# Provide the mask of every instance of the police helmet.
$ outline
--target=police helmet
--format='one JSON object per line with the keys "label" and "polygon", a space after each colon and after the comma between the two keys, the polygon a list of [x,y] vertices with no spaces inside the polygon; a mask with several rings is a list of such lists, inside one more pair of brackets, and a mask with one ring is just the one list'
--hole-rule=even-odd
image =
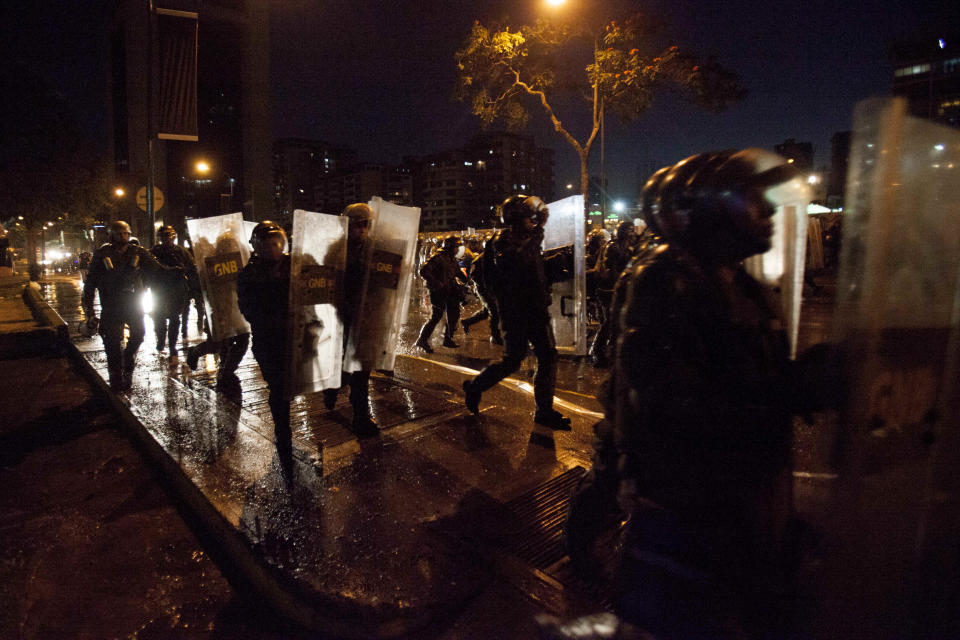
{"label": "police helmet", "polygon": [[218,236],[215,241],[215,246],[214,248],[215,254],[221,255],[229,253],[238,252],[241,250],[240,243],[234,234],[229,229]]}
{"label": "police helmet", "polygon": [[177,236],[177,233],[174,227],[170,225],[164,225],[158,229],[157,234],[158,240],[162,241],[169,238],[176,240]]}
{"label": "police helmet", "polygon": [[733,221],[746,214],[749,196],[759,188],[768,204],[776,206],[789,200],[791,189],[782,190],[777,198],[773,188],[786,183],[795,184],[799,172],[782,157],[760,149],[752,148],[744,150],[730,150],[698,154],[656,171],[645,184],[642,195],[643,215],[649,227],[658,235],[669,241],[685,244],[707,242],[721,230],[728,232]]}
{"label": "police helmet", "polygon": [[459,238],[455,236],[449,236],[444,239],[442,247],[442,251],[455,251],[461,246],[461,242]]}
{"label": "police helmet", "polygon": [[[132,231],[130,225],[126,222],[118,220],[110,223],[108,232],[110,240],[113,242],[117,241],[120,233],[125,232],[132,235]],[[131,235],[128,241],[133,239]]]}
{"label": "police helmet", "polygon": [[360,222],[369,223],[373,216],[373,212],[369,205],[365,203],[354,203],[349,205],[343,210],[342,215],[348,218],[351,225]]}
{"label": "police helmet", "polygon": [[528,219],[541,226],[545,224],[549,214],[547,206],[539,197],[517,194],[507,198],[499,207],[500,219],[503,224],[512,226],[518,225],[523,221]]}
{"label": "police helmet", "polygon": [[285,251],[287,240],[286,234],[278,223],[268,220],[264,220],[256,225],[252,231],[250,239],[250,243],[255,253],[262,254],[265,250],[267,240],[272,237],[278,237],[282,239]]}

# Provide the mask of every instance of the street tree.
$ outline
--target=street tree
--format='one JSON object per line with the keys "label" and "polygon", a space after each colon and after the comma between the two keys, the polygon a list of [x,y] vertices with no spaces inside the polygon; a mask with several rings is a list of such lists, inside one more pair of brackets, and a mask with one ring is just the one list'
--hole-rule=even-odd
{"label": "street tree", "polygon": [[0,220],[12,227],[19,222],[25,229],[28,260],[34,264],[36,235],[48,220],[64,227],[74,225],[85,228],[109,206],[107,183],[103,160],[76,122],[66,98],[54,91],[28,70],[14,63],[0,69],[0,90],[5,97],[0,106],[0,139],[5,141],[0,147]]}
{"label": "street tree", "polygon": [[[657,25],[637,14],[625,20],[611,20],[592,26],[585,20],[576,25],[543,19],[516,29],[502,25],[486,26],[476,21],[463,47],[455,53],[459,75],[455,97],[468,102],[485,127],[500,119],[512,129],[522,128],[531,119],[530,103],[539,104],[557,133],[575,150],[580,162],[580,189],[586,203],[589,175],[589,158],[608,110],[627,124],[643,114],[650,106],[656,93],[673,92],[712,113],[721,111],[745,95],[737,75],[711,57],[702,58],[681,50],[677,45],[664,46]],[[579,112],[566,121],[559,114],[560,107],[581,110],[585,103],[590,113],[587,128],[579,138],[570,123],[585,119]]]}

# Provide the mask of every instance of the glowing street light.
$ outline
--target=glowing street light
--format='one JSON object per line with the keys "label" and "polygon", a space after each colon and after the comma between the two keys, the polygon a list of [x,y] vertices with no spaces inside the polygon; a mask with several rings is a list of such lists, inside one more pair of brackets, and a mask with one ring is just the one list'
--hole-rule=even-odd
{"label": "glowing street light", "polygon": [[621,213],[625,211],[626,207],[625,203],[621,200],[618,200],[613,203],[613,208],[616,213]]}
{"label": "glowing street light", "polygon": [[546,0],[547,4],[553,7],[559,7],[565,4],[567,0]]}
{"label": "glowing street light", "polygon": [[125,195],[125,191],[122,187],[118,187],[114,189],[114,195],[118,197],[122,197]]}
{"label": "glowing street light", "polygon": [[195,168],[198,173],[204,174],[209,173],[210,169],[210,165],[205,161],[200,161],[196,162]]}

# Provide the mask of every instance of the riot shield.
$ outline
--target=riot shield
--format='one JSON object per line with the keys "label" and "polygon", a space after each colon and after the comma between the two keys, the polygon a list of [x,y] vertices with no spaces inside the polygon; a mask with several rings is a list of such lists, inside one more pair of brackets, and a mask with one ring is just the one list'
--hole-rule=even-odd
{"label": "riot shield", "polygon": [[[808,217],[807,207],[811,198],[809,188],[803,178],[799,176],[789,181],[772,187],[765,192],[765,198],[776,206],[773,222],[773,235],[771,239],[771,249],[764,253],[750,257],[745,262],[745,268],[755,278],[779,289],[782,316],[789,341],[791,357],[795,357],[805,268]],[[761,166],[762,171],[784,161],[770,152],[769,166]]]}
{"label": "riot shield", "polygon": [[250,332],[250,327],[238,308],[236,283],[240,271],[246,265],[251,253],[241,212],[207,218],[186,220],[203,292],[205,311],[211,339],[217,341]]}
{"label": "riot shield", "polygon": [[944,590],[956,585],[956,559],[960,553],[960,368],[960,179],[960,131],[908,115],[905,99],[869,99],[856,107],[843,222],[843,239],[833,337],[844,349],[849,391],[835,448],[838,489],[830,526],[839,550],[834,569],[837,592],[825,595],[824,625],[848,620],[856,635],[838,627],[830,630],[835,637],[901,637],[927,635],[906,627],[912,620],[931,625],[957,622],[956,600],[944,597]]}
{"label": "riot shield", "polygon": [[393,370],[396,347],[401,327],[407,316],[416,250],[420,208],[399,206],[375,197],[369,203],[374,213],[366,246],[365,273],[358,311],[345,348],[344,370],[348,372],[363,370]]}
{"label": "riot shield", "polygon": [[587,351],[586,318],[585,225],[583,195],[576,195],[548,204],[549,216],[544,228],[543,251],[572,246],[573,266],[570,278],[553,284],[551,291],[552,302],[549,309],[558,352],[576,355],[585,355]]}
{"label": "riot shield", "polygon": [[347,219],[339,216],[294,210],[290,255],[289,326],[291,334],[288,364],[289,396],[339,387],[341,383],[343,324],[338,307],[342,296],[343,273],[346,263]]}

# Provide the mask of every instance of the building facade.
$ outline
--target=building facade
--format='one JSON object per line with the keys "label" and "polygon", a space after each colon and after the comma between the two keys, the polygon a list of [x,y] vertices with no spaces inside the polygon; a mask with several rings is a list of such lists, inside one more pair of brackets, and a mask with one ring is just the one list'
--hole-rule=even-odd
{"label": "building facade", "polygon": [[409,158],[405,160],[413,176],[413,202],[421,208],[421,228],[425,231],[439,231],[469,228],[488,228],[498,223],[496,209],[508,196],[518,193],[536,195],[547,201],[555,199],[553,149],[537,147],[531,136],[504,132],[485,132],[474,136],[465,146],[418,158]]}
{"label": "building facade", "polygon": [[355,151],[321,141],[292,138],[284,138],[276,141],[273,146],[274,190],[276,210],[279,217],[290,216],[295,209],[300,209],[338,213],[340,209],[334,211],[324,208],[317,208],[319,202],[324,202],[324,181],[327,177],[337,175],[355,166],[357,162]]}
{"label": "building facade", "polygon": [[347,205],[358,202],[367,202],[376,195],[386,201],[405,206],[413,206],[413,179],[409,168],[370,163],[354,164],[324,175],[315,183],[313,207],[316,211],[334,214],[340,213]]}
{"label": "building facade", "polygon": [[[198,13],[199,28],[197,71],[198,142],[154,139],[152,145],[154,184],[164,193],[164,206],[156,211],[156,221],[174,225],[185,236],[184,219],[242,210],[249,219],[263,219],[274,214],[270,146],[272,140],[269,93],[257,88],[269,85],[269,3],[246,0],[169,0],[163,4],[166,9]],[[113,155],[112,171],[115,184],[124,188],[126,201],[118,203],[117,216],[130,220],[138,237],[147,238],[151,232],[146,214],[135,206],[133,196],[148,183],[148,141],[157,128],[157,63],[148,44],[156,31],[142,1],[118,0],[111,22],[108,103],[110,109],[108,143]],[[206,162],[207,171],[198,170],[199,161]],[[151,106],[148,93],[155,95]]]}
{"label": "building facade", "polygon": [[892,89],[894,94],[908,98],[910,112],[919,117],[931,119],[955,127],[960,126],[960,33],[951,36],[923,38],[899,42],[893,46],[892,55],[895,69]]}

